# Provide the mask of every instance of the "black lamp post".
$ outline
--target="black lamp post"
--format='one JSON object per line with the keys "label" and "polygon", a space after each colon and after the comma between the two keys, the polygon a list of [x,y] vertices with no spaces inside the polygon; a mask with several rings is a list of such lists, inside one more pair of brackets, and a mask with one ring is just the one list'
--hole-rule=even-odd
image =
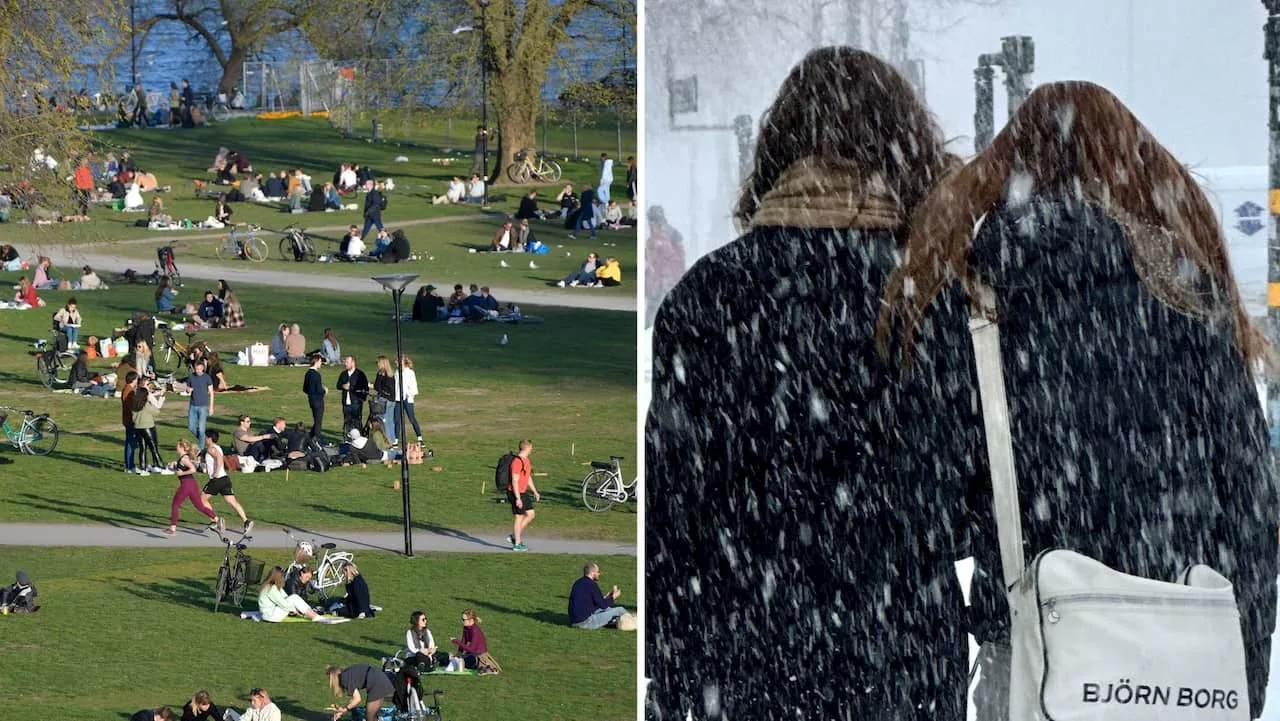
{"label": "black lamp post", "polygon": [[[488,53],[486,29],[487,13],[487,8],[492,0],[478,0],[478,4],[481,10],[480,32],[481,38],[482,102],[482,124],[487,128],[487,109],[488,87],[487,79],[488,75]],[[487,142],[485,148],[485,165],[487,171]]]}
{"label": "black lamp post", "polygon": [[401,312],[401,298],[407,286],[413,281],[418,278],[418,274],[392,274],[371,277],[386,289],[392,292],[395,310],[397,392],[400,400],[397,404],[396,418],[401,451],[401,481],[405,550],[405,557],[413,557],[412,542],[412,527],[408,463],[404,455],[407,451],[408,445],[405,424],[402,359]]}

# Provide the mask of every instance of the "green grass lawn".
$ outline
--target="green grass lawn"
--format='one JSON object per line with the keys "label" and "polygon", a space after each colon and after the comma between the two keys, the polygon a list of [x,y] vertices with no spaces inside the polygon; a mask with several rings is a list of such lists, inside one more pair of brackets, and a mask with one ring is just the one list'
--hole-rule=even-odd
{"label": "green grass lawn", "polygon": [[[624,285],[618,287],[560,291],[567,294],[588,293],[609,297],[634,297],[637,254],[636,233],[634,227],[616,231],[601,229],[593,242],[584,231],[572,240],[561,223],[533,221],[534,235],[549,246],[551,252],[539,255],[470,253],[471,247],[487,247],[502,218],[465,219],[456,221],[416,225],[405,229],[419,260],[395,265],[394,271],[419,273],[423,283],[432,282],[447,296],[454,283],[488,283],[496,287],[546,290],[551,284],[578,270],[587,253],[594,250],[602,258],[613,255],[621,261]],[[184,262],[225,265],[230,281],[239,269],[305,272],[314,276],[368,277],[388,270],[375,264],[330,263],[302,264],[281,258],[278,248],[282,235],[264,231],[258,234],[267,241],[270,254],[267,260],[259,264],[240,260],[218,260],[215,252],[220,240],[209,231],[194,230],[190,240],[116,243],[92,250],[97,253],[110,253],[121,260],[117,272],[127,266],[147,270],[153,263],[157,246],[173,244],[180,270]],[[344,230],[311,231],[321,253],[334,252]],[[328,214],[323,220],[343,222],[338,214]],[[78,267],[63,271],[72,279],[78,276]],[[156,233],[168,237],[174,234]]]}
{"label": "green grass lawn", "polygon": [[[523,437],[535,440],[534,479],[546,501],[529,534],[533,546],[538,534],[634,542],[638,526],[634,508],[593,515],[582,507],[578,488],[590,460],[621,454],[634,474],[636,446],[635,314],[529,306],[526,311],[546,319],[542,325],[404,323],[404,351],[414,359],[421,392],[415,405],[424,435],[437,457],[427,464],[412,466],[415,520],[421,528],[498,532],[511,522],[508,509],[481,494],[481,482],[491,483],[496,459]],[[29,350],[32,339],[47,337],[50,315],[71,293],[44,292],[50,308],[0,312],[0,404],[49,412],[66,433],[52,457],[25,457],[7,446],[0,455],[13,461],[0,472],[0,520],[165,525],[175,479],[165,476],[140,477],[123,475],[119,400],[53,393],[38,384]],[[379,466],[338,468],[328,473],[260,473],[237,476],[237,494],[254,520],[275,524],[297,524],[320,528],[397,529],[401,494],[391,487],[400,472]],[[250,328],[199,334],[227,358],[255,342],[268,343],[278,322],[299,322],[310,344],[318,347],[323,327],[333,326],[345,352],[355,353],[372,379],[376,355],[395,355],[391,301],[387,294],[341,294],[246,285],[237,290]],[[304,367],[254,368],[227,365],[227,382],[271,390],[216,396],[211,426],[229,437],[239,413],[250,414],[263,427],[275,416],[311,421],[301,389]],[[136,308],[153,307],[151,288],[144,286],[121,286],[77,295],[84,322],[82,337],[107,334]],[[172,395],[158,423],[163,452],[171,459],[173,442],[186,434],[186,399]],[[332,394],[324,425],[334,439],[342,422],[337,399]],[[324,368],[325,383],[335,385],[339,368]],[[188,508],[183,518],[190,523],[202,518]],[[109,361],[95,361],[90,369],[109,370]],[[0,275],[6,289],[16,276]]]}
{"label": "green grass lawn", "polygon": [[[191,179],[213,180],[207,172],[220,146],[246,153],[256,170],[265,172],[301,167],[318,184],[329,180],[340,163],[354,161],[373,168],[378,179],[394,178],[397,188],[388,194],[389,206],[383,221],[391,228],[406,220],[460,215],[485,216],[478,208],[431,205],[427,195],[441,193],[453,175],[467,176],[471,165],[470,151],[448,153],[431,147],[413,147],[343,138],[324,118],[265,120],[245,118],[193,129],[125,129],[96,132],[95,137],[103,150],[131,150],[140,169],[154,173],[160,185],[171,185],[172,191],[162,194],[168,215],[199,221],[212,215],[214,200],[195,198]],[[105,206],[94,206],[90,222],[41,226],[14,223],[0,225],[0,243],[12,243],[21,247],[45,243],[96,243],[153,236],[157,233],[132,225],[142,214],[116,212]],[[234,219],[276,229],[295,222],[305,226],[363,223],[360,210],[320,214],[287,214],[275,206],[236,203]],[[514,213],[524,192],[537,187],[543,207],[551,210],[561,183],[496,187],[492,192],[506,199],[493,201],[490,213]],[[567,161],[561,158],[565,182],[595,182],[598,178],[598,161]],[[625,204],[624,169],[620,161],[615,167],[614,197]],[[613,145],[591,146],[590,158]],[[363,196],[358,194],[345,200],[363,206]],[[402,155],[408,162],[395,162]]]}
{"label": "green grass lawn", "polygon": [[[216,614],[212,609],[212,582],[222,558],[221,548],[149,550],[0,547],[0,572],[9,584],[14,569],[27,569],[39,589],[43,608],[36,614],[5,617],[0,659],[5,692],[0,695],[0,716],[83,720],[124,719],[139,709],[168,704],[177,711],[197,690],[207,689],[215,703],[244,712],[250,687],[265,687],[288,720],[329,721],[324,708],[335,701],[323,672],[326,665],[377,664],[402,646],[410,612],[423,609],[439,648],[451,647],[448,638],[461,635],[460,612],[469,607],[478,611],[491,653],[503,667],[501,675],[484,677],[425,676],[423,688],[446,690],[441,702],[444,718],[454,721],[515,718],[530,721],[569,719],[629,720],[636,718],[637,635],[609,629],[588,632],[566,626],[567,592],[587,559],[572,556],[425,554],[410,560],[387,553],[357,552],[356,560],[369,585],[373,602],[385,608],[377,617],[339,625],[255,623],[238,619],[239,608],[224,603]],[[622,585],[622,604],[634,611],[636,558],[600,557],[601,586]],[[249,551],[269,565],[288,565],[287,550]],[[243,606],[256,610],[255,587]]]}

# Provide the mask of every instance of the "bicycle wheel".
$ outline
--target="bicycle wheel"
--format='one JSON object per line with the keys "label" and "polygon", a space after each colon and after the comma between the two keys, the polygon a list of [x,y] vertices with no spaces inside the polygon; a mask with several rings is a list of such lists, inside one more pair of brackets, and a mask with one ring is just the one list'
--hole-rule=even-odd
{"label": "bicycle wheel", "polygon": [[554,161],[545,161],[544,172],[541,177],[543,181],[556,182],[560,180],[562,176],[562,170],[558,163]]}
{"label": "bicycle wheel", "polygon": [[334,588],[340,589],[336,595],[340,597],[345,594],[345,567],[348,562],[344,559],[334,559],[325,567],[325,571],[318,583],[318,592],[321,598],[326,600],[332,597],[327,589]]}
{"label": "bicycle wheel", "polygon": [[224,122],[230,118],[230,110],[228,106],[217,102],[210,110],[210,114],[215,121],[220,122]]}
{"label": "bicycle wheel", "polygon": [[243,603],[248,585],[248,567],[249,563],[247,559],[238,559],[236,563],[234,571],[231,577],[231,582],[230,593],[232,601],[239,607]]}
{"label": "bicycle wheel", "polygon": [[267,259],[269,252],[268,244],[263,240],[259,238],[253,237],[246,242],[246,253],[249,259],[255,262],[261,263]]}
{"label": "bicycle wheel", "polygon": [[181,367],[181,356],[170,346],[164,345],[154,352],[151,361],[152,365],[159,376],[173,375]]}
{"label": "bicycle wheel", "polygon": [[304,236],[302,243],[304,256],[304,259],[310,262],[318,262],[318,252],[314,242],[311,239]]}
{"label": "bicycle wheel", "polygon": [[216,257],[220,260],[224,260],[237,257],[235,248],[236,244],[229,236],[222,236],[219,240],[215,248]]}
{"label": "bicycle wheel", "polygon": [[214,592],[215,604],[214,610],[216,612],[221,601],[228,593],[230,581],[230,572],[228,566],[224,565],[219,568]]}
{"label": "bicycle wheel", "polygon": [[57,445],[60,436],[60,432],[55,422],[47,416],[36,416],[29,424],[24,424],[19,443],[20,449],[31,455],[46,456],[50,454]]}
{"label": "bicycle wheel", "polygon": [[605,493],[613,490],[613,486],[618,481],[611,471],[597,469],[588,474],[582,484],[582,499],[585,506],[592,512],[601,512],[609,510],[616,502]]}
{"label": "bicycle wheel", "polygon": [[524,162],[514,162],[508,166],[506,173],[510,180],[515,183],[520,184],[526,183],[530,176],[530,171]]}
{"label": "bicycle wheel", "polygon": [[278,249],[281,259],[287,261],[296,260],[293,247],[292,237],[287,235],[279,240]]}
{"label": "bicycle wheel", "polygon": [[68,354],[64,354],[56,358],[51,367],[51,374],[53,383],[57,385],[66,385],[70,383],[71,366],[74,362],[74,356]]}
{"label": "bicycle wheel", "polygon": [[54,375],[49,366],[49,361],[46,360],[43,354],[36,357],[36,370],[37,376],[44,387],[51,388],[54,383]]}
{"label": "bicycle wheel", "polygon": [[182,285],[181,276],[179,272],[175,270],[169,274],[170,285],[174,287],[181,287]]}

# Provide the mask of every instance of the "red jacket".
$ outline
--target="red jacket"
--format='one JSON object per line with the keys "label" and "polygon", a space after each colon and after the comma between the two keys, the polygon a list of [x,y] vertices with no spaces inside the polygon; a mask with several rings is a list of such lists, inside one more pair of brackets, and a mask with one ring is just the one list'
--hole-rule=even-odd
{"label": "red jacket", "polygon": [[74,183],[76,188],[80,190],[90,191],[94,189],[94,182],[92,174],[88,167],[84,165],[80,165],[75,169],[74,176]]}

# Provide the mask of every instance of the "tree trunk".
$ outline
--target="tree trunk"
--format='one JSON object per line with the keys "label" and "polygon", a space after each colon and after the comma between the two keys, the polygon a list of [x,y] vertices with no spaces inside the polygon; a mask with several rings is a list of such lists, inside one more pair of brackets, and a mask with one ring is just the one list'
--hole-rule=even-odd
{"label": "tree trunk", "polygon": [[490,175],[493,185],[514,185],[506,175],[505,170],[515,159],[516,153],[523,149],[536,153],[536,117],[541,105],[538,86],[533,83],[522,82],[523,75],[495,76],[491,71],[491,80],[494,93],[493,109],[497,118],[497,126],[499,131],[496,166]]}
{"label": "tree trunk", "polygon": [[217,92],[226,94],[229,102],[232,98],[234,89],[242,86],[243,72],[243,65],[249,54],[245,47],[233,43],[231,51],[222,67],[223,71],[217,87]]}

